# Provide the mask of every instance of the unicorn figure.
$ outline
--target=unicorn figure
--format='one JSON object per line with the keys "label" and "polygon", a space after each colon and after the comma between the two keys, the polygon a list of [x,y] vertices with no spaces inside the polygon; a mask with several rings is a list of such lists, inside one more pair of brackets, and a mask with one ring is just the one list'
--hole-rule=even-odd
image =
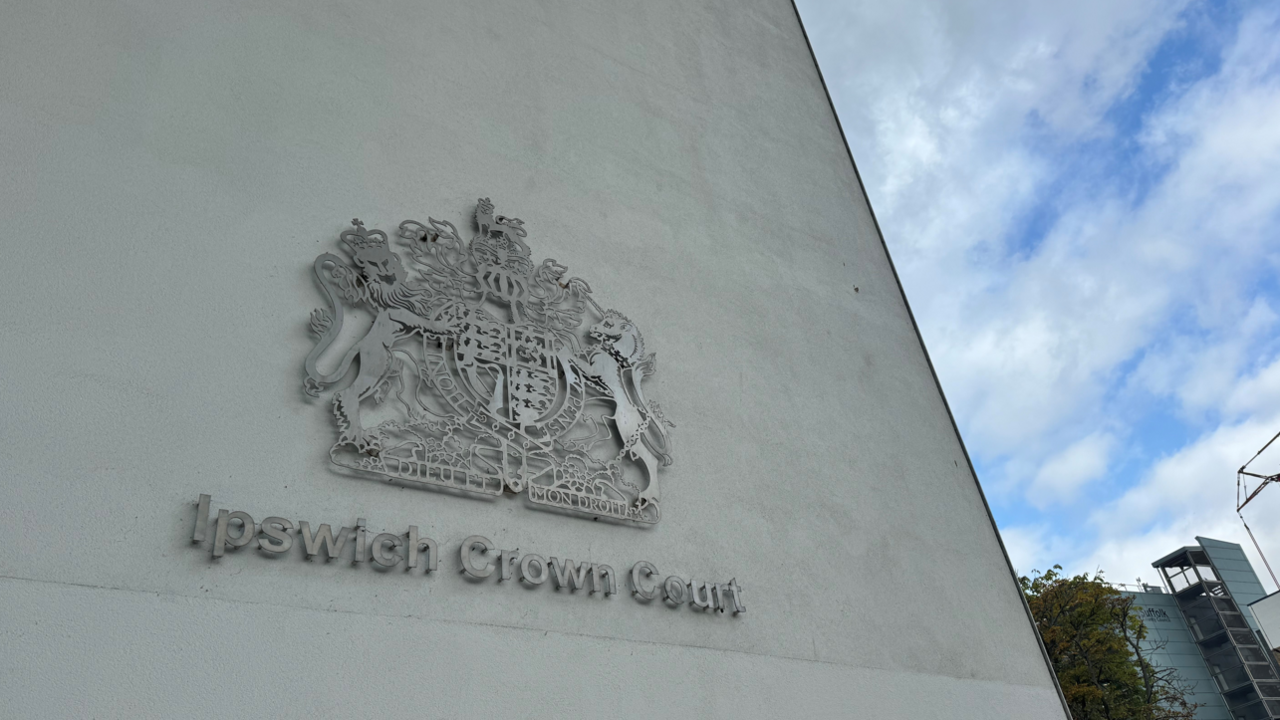
{"label": "unicorn figure", "polygon": [[615,406],[615,414],[607,417],[613,421],[624,445],[614,462],[627,458],[642,466],[648,483],[639,493],[636,503],[640,509],[659,503],[658,467],[672,464],[667,427],[674,425],[665,419],[656,403],[646,403],[642,393],[642,382],[645,376],[656,373],[655,354],[645,355],[642,336],[634,324],[617,311],[610,310],[603,312],[603,319],[590,329],[589,336],[599,344],[586,352],[579,367],[584,377],[611,399]]}

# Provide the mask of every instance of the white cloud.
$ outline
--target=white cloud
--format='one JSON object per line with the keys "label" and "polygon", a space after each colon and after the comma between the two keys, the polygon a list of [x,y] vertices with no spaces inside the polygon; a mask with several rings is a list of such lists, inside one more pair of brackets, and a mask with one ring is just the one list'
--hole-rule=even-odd
{"label": "white cloud", "polygon": [[1268,366],[1253,376],[1246,378],[1237,384],[1227,396],[1224,409],[1227,413],[1237,416],[1247,416],[1265,413],[1274,408],[1280,408],[1280,363],[1275,363]]}
{"label": "white cloud", "polygon": [[[919,27],[869,44],[890,56],[871,62],[868,49],[829,54],[843,68],[865,59],[876,69],[842,72],[837,101],[884,227],[947,391],[979,456],[997,457],[1025,447],[1042,456],[1091,432],[1118,367],[1142,352],[1154,370],[1167,350],[1183,358],[1160,390],[1193,381],[1182,394],[1196,403],[1225,390],[1230,378],[1212,378],[1208,370],[1225,366],[1208,356],[1198,367],[1184,358],[1213,344],[1237,342],[1236,359],[1252,348],[1240,339],[1239,317],[1255,299],[1240,296],[1241,279],[1251,277],[1264,258],[1280,199],[1280,174],[1275,173],[1280,144],[1280,96],[1265,69],[1274,63],[1275,17],[1254,15],[1219,73],[1152,117],[1143,136],[1144,151],[1173,165],[1167,177],[1136,207],[1123,190],[1103,181],[1054,201],[1061,216],[1030,255],[1003,246],[1010,223],[1044,197],[1053,159],[1018,133],[1030,113],[1073,120],[1054,125],[1100,132],[1101,113],[1135,78],[1153,44],[1175,24],[1166,4],[1124,2],[1028,17],[999,3],[915,4],[892,15],[910,15]],[[1017,42],[994,42],[1005,49],[1002,55],[984,45],[999,32],[976,20],[982,14],[1027,21],[1032,33]],[[1161,347],[1171,315],[1181,312],[1220,336]],[[972,18],[976,37],[935,34],[964,26]],[[866,40],[878,30],[875,14],[854,36]],[[1273,324],[1275,315],[1263,303],[1255,309]],[[855,48],[852,37],[838,47]]]}
{"label": "white cloud", "polygon": [[1059,535],[1055,535],[1048,526],[1041,524],[1006,527],[1000,530],[1001,536],[1015,571],[1021,576],[1027,576],[1036,572],[1042,573],[1063,562],[1063,558],[1075,554],[1069,540]]}
{"label": "white cloud", "polygon": [[[833,6],[802,0],[801,7],[854,152],[952,406],[998,505],[1018,497],[1046,509],[1079,496],[1082,487],[1111,490],[1083,527],[1065,513],[1006,529],[1004,535],[1015,562],[1062,563],[1082,572],[1100,566],[1115,580],[1152,579],[1149,562],[1201,535],[1249,543],[1234,513],[1234,470],[1280,427],[1280,367],[1266,360],[1280,352],[1280,319],[1274,306],[1280,269],[1280,67],[1280,18],[1274,8],[1245,8],[1234,34],[1224,33],[1220,68],[1206,77],[1171,84],[1145,107],[1141,131],[1126,141],[1130,178],[1077,153],[1080,141],[1114,136],[1107,111],[1134,88],[1154,48],[1183,22],[1185,4],[1140,0],[1027,4],[993,0],[922,0]],[[1171,403],[1195,436],[1187,446],[1150,462],[1132,488],[1115,487],[1116,461],[1133,461],[1134,421],[1157,402]],[[1046,210],[1049,223],[1028,245],[1010,244],[1028,214]],[[1280,531],[1262,530],[1280,506],[1259,505],[1259,541],[1280,551]],[[1158,178],[1149,187],[1131,180],[1140,174]]]}
{"label": "white cloud", "polygon": [[[1194,543],[1195,536],[1206,536],[1243,545],[1264,585],[1274,587],[1235,510],[1236,469],[1273,436],[1280,423],[1280,405],[1267,412],[1240,423],[1221,426],[1156,464],[1139,483],[1116,501],[1095,511],[1089,521],[1097,530],[1100,542],[1078,565],[1082,567],[1104,566],[1112,577],[1153,576],[1149,563],[1179,547]],[[1244,514],[1263,549],[1272,549],[1269,560],[1280,560],[1275,551],[1280,545],[1280,487],[1270,487],[1245,509]],[[1272,374],[1280,365],[1280,361],[1266,369]]]}
{"label": "white cloud", "polygon": [[1047,529],[1043,526],[1015,526],[1001,529],[1000,533],[1013,566],[1018,574],[1024,576],[1037,571],[1041,572],[1053,566],[1054,561],[1050,560],[1046,541]]}
{"label": "white cloud", "polygon": [[1031,502],[1038,507],[1043,508],[1057,502],[1073,501],[1084,486],[1103,477],[1108,467],[1108,461],[1116,440],[1106,433],[1097,432],[1082,438],[1059,453],[1045,460],[1033,479],[1029,493]]}
{"label": "white cloud", "polygon": [[1227,332],[1218,332],[1211,338],[1171,337],[1163,346],[1156,345],[1135,370],[1132,381],[1150,393],[1176,397],[1187,412],[1221,409],[1224,397],[1233,392],[1242,372],[1250,370],[1260,348],[1275,336],[1279,317],[1264,298],[1257,298],[1254,303],[1236,323],[1227,325]]}
{"label": "white cloud", "polygon": [[[815,41],[850,139],[932,351],[943,358],[939,370],[968,435],[980,451],[997,455],[1045,435],[1097,398],[1094,378],[1132,350],[1127,327],[1104,334],[1117,339],[1111,352],[1094,352],[1080,341],[1093,325],[1083,316],[1074,328],[1061,324],[1091,299],[1106,299],[1113,288],[1108,283],[1061,287],[1089,275],[1025,269],[1005,244],[1008,229],[1043,198],[1055,175],[1054,160],[1023,141],[1029,117],[1039,118],[1060,142],[1106,132],[1104,110],[1135,81],[1147,54],[1176,22],[1177,4],[1143,1],[1026,4],[1000,1],[857,4],[825,15],[815,24]],[[1086,232],[1099,218],[1091,212],[1079,229]],[[1142,307],[1129,303],[1140,320]]]}

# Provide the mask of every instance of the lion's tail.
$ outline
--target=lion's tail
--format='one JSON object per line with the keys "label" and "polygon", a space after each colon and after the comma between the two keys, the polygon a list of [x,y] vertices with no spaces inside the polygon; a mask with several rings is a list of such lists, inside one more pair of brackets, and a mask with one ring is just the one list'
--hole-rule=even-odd
{"label": "lion's tail", "polygon": [[348,371],[356,353],[356,346],[347,352],[339,366],[333,373],[325,374],[319,372],[317,366],[318,359],[340,334],[344,318],[343,305],[336,289],[333,285],[329,267],[344,267],[340,258],[330,253],[319,255],[314,264],[314,270],[317,278],[326,295],[334,317],[330,319],[320,310],[313,318],[313,329],[320,331],[320,339],[305,360],[306,377],[304,381],[304,391],[313,396],[318,395],[319,391],[341,379]]}

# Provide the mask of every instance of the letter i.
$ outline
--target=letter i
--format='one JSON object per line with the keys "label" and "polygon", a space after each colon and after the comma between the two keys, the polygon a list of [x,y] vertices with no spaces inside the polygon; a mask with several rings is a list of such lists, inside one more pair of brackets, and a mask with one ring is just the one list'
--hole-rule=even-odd
{"label": "letter i", "polygon": [[202,493],[199,497],[196,515],[196,520],[192,538],[192,543],[199,543],[204,541],[206,537],[211,500],[211,496]]}
{"label": "letter i", "polygon": [[357,535],[356,540],[354,562],[359,563],[365,561],[366,551],[366,520],[363,518],[358,518],[356,528]]}

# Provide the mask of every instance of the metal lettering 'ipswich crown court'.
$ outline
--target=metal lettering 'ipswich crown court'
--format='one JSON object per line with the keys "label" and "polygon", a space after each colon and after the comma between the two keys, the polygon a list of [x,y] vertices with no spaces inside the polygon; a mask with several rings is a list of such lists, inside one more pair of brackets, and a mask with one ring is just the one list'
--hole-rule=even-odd
{"label": "metal lettering 'ipswich crown court'", "polygon": [[[522,221],[498,215],[488,198],[479,200],[474,215],[476,235],[467,243],[449,221],[401,222],[397,250],[385,232],[368,229],[358,220],[340,237],[351,257],[325,252],[314,263],[315,274],[330,307],[313,311],[310,327],[320,338],[306,359],[304,388],[312,397],[339,383],[356,367],[354,380],[332,394],[339,438],[329,451],[333,463],[351,471],[396,482],[492,496],[523,492],[532,503],[589,515],[652,524],[660,520],[659,469],[671,464],[670,427],[657,403],[644,398],[643,383],[656,371],[655,354],[648,352],[638,327],[620,312],[600,308],[581,278],[565,279],[566,267],[549,258],[534,266]],[[361,308],[373,316],[370,328],[334,363],[340,348],[328,352],[339,338],[349,308]],[[320,369],[324,355],[331,371]]]}

